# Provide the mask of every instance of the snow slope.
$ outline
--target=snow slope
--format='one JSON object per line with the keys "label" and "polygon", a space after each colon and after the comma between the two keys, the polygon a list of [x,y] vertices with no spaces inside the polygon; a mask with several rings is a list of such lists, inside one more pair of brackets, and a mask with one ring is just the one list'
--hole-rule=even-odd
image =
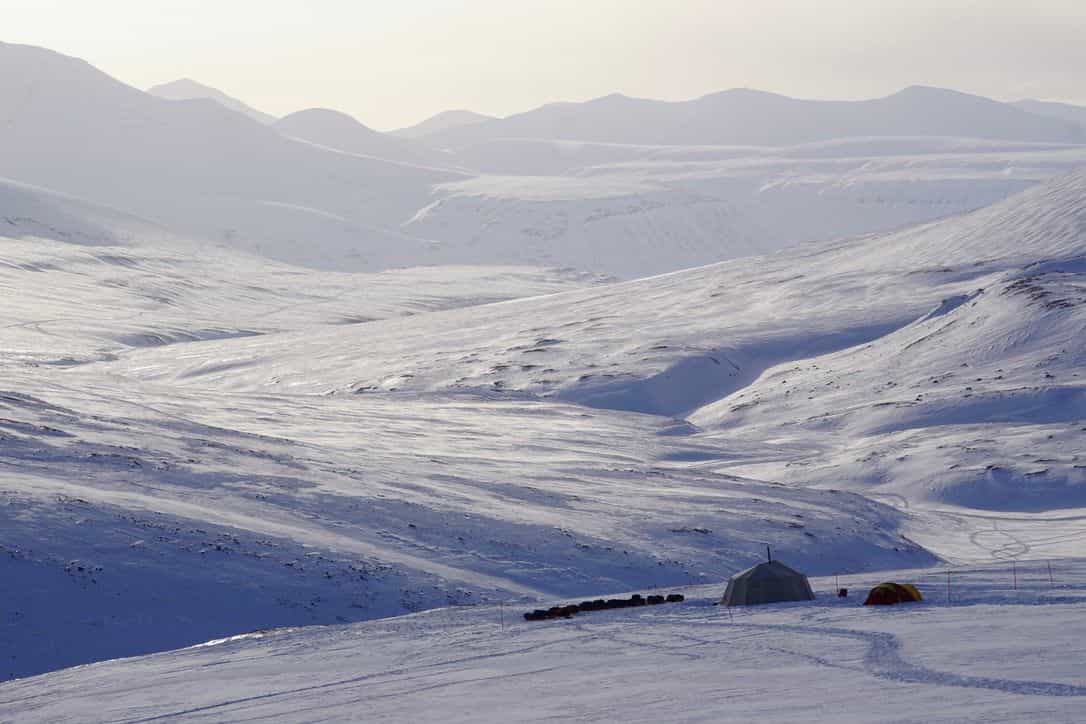
{"label": "snow slope", "polygon": [[522,267],[473,267],[413,268],[368,275],[321,272],[279,264],[203,242],[186,239],[134,217],[72,197],[0,180],[0,238],[3,244],[0,281],[6,300],[2,336],[8,357],[67,364],[109,356],[120,349],[369,322],[373,320],[562,291],[604,280],[570,271]]}
{"label": "snow slope", "polygon": [[176,235],[146,220],[121,211],[39,187],[0,178],[0,234],[7,238],[42,238],[82,245],[123,245],[138,239],[146,241],[158,240],[176,244],[179,240]]}
{"label": "snow slope", "polygon": [[227,108],[243,114],[261,123],[272,124],[277,120],[274,116],[255,109],[241,101],[216,89],[187,78],[177,80],[153,86],[147,90],[149,94],[169,100],[177,100],[208,99],[214,100]]}
{"label": "snow slope", "polygon": [[424,267],[369,274],[320,272],[272,263],[231,251],[196,245],[179,249],[118,246],[73,247],[36,238],[16,240],[3,237],[4,258],[0,265],[0,286],[7,299],[2,336],[8,355],[22,355],[24,359],[68,363],[106,357],[121,349],[314,328],[362,324],[385,318],[398,318],[431,311],[567,290],[600,280],[566,271],[513,267]]}
{"label": "snow slope", "polygon": [[689,590],[684,604],[586,614],[567,621],[528,623],[514,616],[520,609],[505,607],[503,627],[497,607],[455,608],[359,625],[259,632],[155,656],[109,662],[0,685],[0,707],[19,721],[297,721],[452,722],[526,721],[733,722],[761,721],[920,722],[1073,722],[1081,719],[1083,642],[1076,635],[1086,603],[1081,561],[1056,563],[1052,589],[1043,566],[1017,569],[1017,591],[1008,565],[954,573],[952,606],[942,599],[943,575],[911,571],[892,575],[899,580],[916,580],[930,601],[894,609],[860,609],[857,599],[878,576],[850,576],[840,582],[854,591],[848,600],[832,598],[833,579],[814,580],[819,602],[730,611],[709,605],[720,596],[720,586]]}

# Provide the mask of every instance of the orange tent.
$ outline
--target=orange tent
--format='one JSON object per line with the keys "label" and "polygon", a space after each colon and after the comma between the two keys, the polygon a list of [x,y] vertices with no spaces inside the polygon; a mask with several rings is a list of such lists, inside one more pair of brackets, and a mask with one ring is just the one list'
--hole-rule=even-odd
{"label": "orange tent", "polygon": [[923,600],[915,585],[886,582],[878,585],[871,589],[863,605],[891,605],[908,602],[917,602]]}

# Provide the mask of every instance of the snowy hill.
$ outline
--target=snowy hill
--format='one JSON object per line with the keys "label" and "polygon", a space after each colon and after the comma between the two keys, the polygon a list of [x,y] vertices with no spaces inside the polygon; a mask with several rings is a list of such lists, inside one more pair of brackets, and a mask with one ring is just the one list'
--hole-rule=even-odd
{"label": "snowy hill", "polygon": [[759,91],[739,89],[725,91],[689,101],[670,102],[633,98],[616,94],[581,103],[557,103],[505,118],[446,129],[428,136],[430,143],[452,147],[505,138],[553,139],[631,144],[676,145],[758,145],[781,146],[860,136],[952,136],[1024,141],[1084,142],[1086,131],[1077,124],[1034,114],[1020,108],[981,97],[937,88],[911,87],[887,97],[863,101],[816,101],[795,99]]}
{"label": "snowy hill", "polygon": [[147,91],[151,95],[170,100],[212,99],[229,109],[243,114],[252,119],[264,124],[272,124],[277,120],[274,116],[255,109],[241,101],[216,89],[199,83],[187,78],[150,87]]}
{"label": "snowy hill", "polygon": [[308,109],[291,114],[275,122],[274,127],[286,136],[305,140],[318,145],[349,152],[383,159],[440,165],[450,165],[452,161],[448,156],[410,139],[377,132],[367,127],[349,115],[329,109]]}
{"label": "snowy hill", "polygon": [[405,138],[422,139],[428,136],[448,129],[460,127],[495,119],[493,117],[465,110],[454,110],[439,113],[413,126],[392,131],[391,134]]}
{"label": "snowy hill", "polygon": [[176,236],[148,221],[124,212],[38,187],[0,178],[0,235],[10,238],[34,237],[85,245],[116,245],[129,243],[135,240],[169,240],[172,244],[178,241]]}

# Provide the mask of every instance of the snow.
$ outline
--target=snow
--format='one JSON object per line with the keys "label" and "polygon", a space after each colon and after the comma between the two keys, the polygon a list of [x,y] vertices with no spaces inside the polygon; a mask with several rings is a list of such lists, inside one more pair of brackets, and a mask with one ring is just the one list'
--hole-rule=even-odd
{"label": "snow", "polygon": [[1011,588],[1012,571],[1005,566],[954,574],[952,605],[945,604],[942,573],[901,572],[896,579],[918,581],[929,601],[887,609],[859,608],[860,596],[879,577],[849,576],[850,599],[832,598],[832,579],[815,580],[818,602],[729,610],[711,605],[720,587],[689,590],[685,603],[579,615],[567,621],[529,623],[519,619],[516,606],[454,608],[358,625],[261,632],[149,657],[96,664],[0,686],[0,706],[20,721],[149,721],[163,719],[191,721],[317,721],[342,720],[442,722],[567,720],[653,722],[838,720],[846,722],[1077,721],[1086,691],[1081,678],[1082,639],[1068,634],[1078,629],[1084,605],[1082,565],[1057,562],[1051,589],[1044,568],[1018,569],[1018,589]]}

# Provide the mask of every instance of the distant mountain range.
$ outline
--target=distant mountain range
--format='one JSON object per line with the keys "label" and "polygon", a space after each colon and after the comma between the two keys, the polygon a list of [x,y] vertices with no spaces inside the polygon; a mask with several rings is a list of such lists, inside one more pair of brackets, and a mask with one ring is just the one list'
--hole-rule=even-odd
{"label": "distant mountain range", "polygon": [[[283,119],[298,137],[329,134],[351,146],[371,148],[375,135],[394,136],[452,147],[501,139],[544,139],[656,145],[731,145],[788,146],[843,138],[932,136],[1065,143],[1086,143],[1086,107],[1036,100],[1004,103],[983,97],[941,88],[913,86],[887,97],[860,101],[803,100],[755,90],[731,89],[687,101],[669,102],[614,94],[584,102],[557,102],[501,119],[465,110],[446,111],[406,128],[380,134],[345,114],[325,109],[304,110]],[[213,88],[185,79],[151,88],[148,92],[169,99],[209,98],[267,124],[277,120]],[[361,128],[368,132],[370,144],[360,143]]]}
{"label": "distant mountain range", "polygon": [[1037,111],[951,91],[914,87],[884,99],[854,102],[803,101],[755,91],[729,91],[678,104],[613,96],[582,103],[555,104],[499,120],[457,110],[394,133],[381,133],[334,109],[307,109],[276,120],[208,86],[187,79],[143,92],[115,80],[83,61],[33,46],[0,44],[0,177],[68,194],[138,217],[181,236],[200,237],[297,265],[357,271],[434,264],[516,264],[563,266],[626,277],[644,276],[776,249],[802,242],[884,230],[978,208],[1086,162],[1086,130],[1072,119],[1075,108],[1041,103]]}
{"label": "distant mountain range", "polygon": [[754,90],[734,89],[683,102],[669,102],[612,95],[581,103],[555,103],[506,118],[444,129],[425,136],[432,143],[454,147],[501,138],[541,138],[631,144],[672,145],[737,145],[784,146],[851,137],[878,136],[942,136],[1025,141],[1080,143],[1086,141],[1086,130],[1080,122],[1033,113],[1020,107],[950,90],[916,86],[883,98],[860,101],[801,100]]}
{"label": "distant mountain range", "polygon": [[[203,236],[294,263],[339,267],[350,257],[356,267],[387,268],[423,258],[428,244],[399,232],[398,225],[430,201],[434,184],[467,178],[461,174],[346,153],[295,141],[274,128],[208,99],[167,101],[121,83],[80,60],[32,46],[0,44],[0,156],[5,177],[69,194],[132,213],[185,234]],[[369,256],[381,248],[397,258]]]}

